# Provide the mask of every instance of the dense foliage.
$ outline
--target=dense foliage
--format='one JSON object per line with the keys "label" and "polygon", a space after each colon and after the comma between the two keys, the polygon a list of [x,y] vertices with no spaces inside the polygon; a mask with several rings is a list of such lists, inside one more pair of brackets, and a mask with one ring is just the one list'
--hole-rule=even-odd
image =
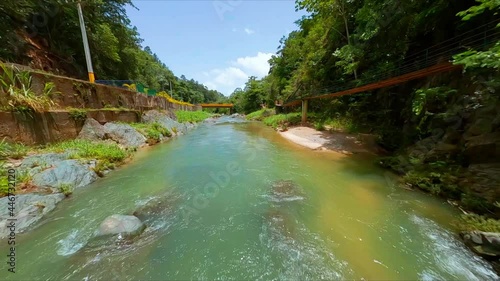
{"label": "dense foliage", "polygon": [[[175,99],[192,103],[224,101],[224,97],[221,93],[208,89],[193,79],[189,80],[182,76],[178,78],[172,72],[158,57],[150,48],[141,46],[142,40],[139,35],[136,28],[132,26],[126,14],[126,5],[133,5],[131,0],[87,0],[82,2],[96,78],[100,80],[131,80],[145,85],[149,88],[159,91],[167,91]],[[0,40],[2,44],[0,51],[0,60],[28,65],[35,68],[84,79],[86,78],[86,66],[78,17],[76,2],[63,0],[22,0],[18,1],[0,1]]]}

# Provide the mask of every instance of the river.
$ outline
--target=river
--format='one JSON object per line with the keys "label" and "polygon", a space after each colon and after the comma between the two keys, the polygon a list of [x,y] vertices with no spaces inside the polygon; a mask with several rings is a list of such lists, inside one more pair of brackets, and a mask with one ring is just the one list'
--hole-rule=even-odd
{"label": "river", "polygon": [[[357,279],[488,280],[499,279],[489,265],[474,255],[458,241],[452,223],[459,213],[446,203],[425,194],[395,187],[393,176],[373,164],[373,157],[366,155],[344,156],[333,153],[307,150],[291,143],[261,124],[222,118],[215,124],[204,124],[186,135],[157,146],[143,150],[136,155],[135,160],[89,186],[75,191],[71,198],[63,201],[34,231],[17,236],[17,274],[8,274],[6,264],[1,262],[2,280],[148,280],[227,279],[279,280]],[[147,220],[147,230],[133,242],[89,247],[85,245],[104,218],[113,214],[128,214],[156,198],[164,198],[167,202],[160,216]],[[297,194],[284,198],[273,196],[273,186],[283,182],[296,184]],[[1,243],[0,252],[7,253],[7,243]]]}

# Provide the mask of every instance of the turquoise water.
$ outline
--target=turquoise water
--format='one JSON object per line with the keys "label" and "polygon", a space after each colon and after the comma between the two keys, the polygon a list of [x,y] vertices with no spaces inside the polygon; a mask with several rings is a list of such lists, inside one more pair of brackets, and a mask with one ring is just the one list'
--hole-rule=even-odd
{"label": "turquoise water", "polygon": [[[393,177],[375,166],[371,157],[360,155],[347,157],[333,153],[310,151],[284,140],[272,130],[257,123],[246,123],[232,119],[220,119],[217,124],[205,124],[184,136],[140,152],[134,161],[85,188],[76,191],[71,198],[62,202],[35,230],[17,237],[17,274],[8,274],[3,263],[1,269],[8,280],[122,280],[251,279],[262,280],[375,279],[474,280],[499,279],[488,264],[473,255],[456,239],[451,221],[457,216],[456,211],[441,201],[421,193],[395,188]],[[148,227],[142,235],[132,242],[95,246],[85,246],[101,221],[111,214],[131,214],[137,209],[158,198],[165,203],[156,215],[146,220]],[[276,197],[272,188],[280,181],[289,181],[297,187],[292,197]],[[7,243],[1,243],[0,252],[7,252]]]}

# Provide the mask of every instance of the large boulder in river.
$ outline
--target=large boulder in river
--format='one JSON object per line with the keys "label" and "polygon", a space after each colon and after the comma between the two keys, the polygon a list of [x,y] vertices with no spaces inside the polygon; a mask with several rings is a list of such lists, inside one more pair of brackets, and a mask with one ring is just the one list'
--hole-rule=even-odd
{"label": "large boulder in river", "polygon": [[70,184],[77,188],[86,186],[98,179],[97,174],[86,166],[75,160],[65,160],[54,163],[52,168],[47,169],[33,176],[32,183],[37,186],[42,187],[57,188],[64,184]]}
{"label": "large boulder in river", "polygon": [[132,237],[140,235],[146,227],[142,221],[138,218],[134,216],[122,215],[111,215],[104,220],[100,225],[95,235],[96,237],[116,235],[119,235],[127,237]]}
{"label": "large boulder in river", "polygon": [[78,136],[79,139],[94,140],[92,141],[100,140],[104,139],[106,134],[106,130],[104,126],[99,123],[99,122],[92,118],[87,118],[85,122],[83,127]]}
{"label": "large boulder in river", "polygon": [[21,195],[17,195],[15,203],[14,216],[12,217],[8,208],[9,198],[7,197],[0,198],[0,206],[5,206],[0,209],[0,240],[10,235],[9,222],[7,219],[16,219],[15,224],[15,232],[19,233],[23,232],[40,220],[46,214],[53,210],[59,202],[66,197],[62,194],[52,194],[48,195],[30,194],[25,194]]}
{"label": "large boulder in river", "polygon": [[140,133],[128,124],[114,123],[105,123],[104,127],[106,131],[106,137],[126,147],[141,147],[146,145],[147,139]]}
{"label": "large boulder in river", "polygon": [[495,260],[500,258],[500,233],[487,232],[475,231],[470,231],[466,232],[462,232],[461,236],[467,246],[473,251],[484,258],[491,259]]}

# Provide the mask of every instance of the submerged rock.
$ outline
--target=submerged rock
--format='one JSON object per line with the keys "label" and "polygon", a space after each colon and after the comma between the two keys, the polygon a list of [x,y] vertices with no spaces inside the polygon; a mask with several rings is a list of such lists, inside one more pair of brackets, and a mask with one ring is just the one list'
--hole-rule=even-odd
{"label": "submerged rock", "polygon": [[98,179],[97,174],[86,166],[80,163],[76,160],[65,160],[54,163],[53,167],[36,174],[33,177],[32,183],[37,186],[42,187],[57,188],[64,184],[71,184],[73,187],[78,188],[88,185]]}
{"label": "submerged rock", "polygon": [[146,145],[147,138],[140,133],[128,124],[110,123],[105,123],[104,127],[106,131],[106,137],[126,147],[141,147]]}
{"label": "submerged rock", "polygon": [[272,183],[271,198],[274,201],[291,201],[302,200],[304,199],[303,194],[300,188],[297,184],[290,180],[280,180]]}
{"label": "submerged rock", "polygon": [[6,221],[9,219],[16,219],[15,224],[15,232],[20,233],[25,231],[41,219],[46,214],[54,209],[58,203],[66,197],[62,194],[52,194],[48,195],[32,194],[25,194],[16,196],[14,215],[12,218],[8,209],[9,198],[7,197],[0,198],[0,206],[5,206],[4,208],[0,208],[0,240],[10,235],[10,231],[9,227],[10,221]]}
{"label": "submerged rock", "polygon": [[167,196],[160,197],[154,198],[150,200],[140,207],[133,212],[133,216],[137,217],[143,221],[147,221],[161,217],[166,216],[172,209],[173,203],[171,198]]}
{"label": "submerged rock", "polygon": [[460,234],[466,245],[473,251],[479,255],[485,258],[490,259],[500,259],[500,233],[487,232],[475,231],[470,231],[468,232],[463,232]]}
{"label": "submerged rock", "polygon": [[112,235],[122,235],[128,237],[132,237],[140,235],[146,227],[140,219],[135,216],[121,215],[113,215],[106,218],[100,225],[98,229],[95,234],[96,238],[97,237]]}

